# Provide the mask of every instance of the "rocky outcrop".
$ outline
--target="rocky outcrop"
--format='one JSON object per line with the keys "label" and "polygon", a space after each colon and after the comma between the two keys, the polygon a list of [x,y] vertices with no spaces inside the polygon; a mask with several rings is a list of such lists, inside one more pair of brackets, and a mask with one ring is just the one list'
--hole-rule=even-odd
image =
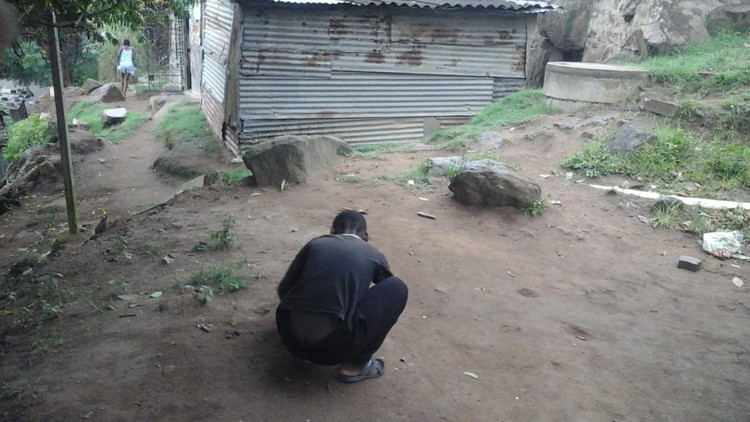
{"label": "rocky outcrop", "polygon": [[735,30],[742,30],[750,27],[750,4],[745,0],[558,0],[553,2],[562,8],[541,15],[537,18],[538,34],[532,41],[532,57],[528,76],[530,84],[540,86],[543,81],[544,66],[546,62],[560,60],[605,63],[621,59],[641,60],[656,52],[666,52],[686,43],[707,38],[710,29],[714,30],[725,27]]}
{"label": "rocky outcrop", "polygon": [[750,2],[745,1],[741,4],[733,5],[728,5],[716,8],[709,13],[707,19],[707,24],[709,31],[717,31],[722,29],[726,29],[734,31],[743,32],[750,30]]}

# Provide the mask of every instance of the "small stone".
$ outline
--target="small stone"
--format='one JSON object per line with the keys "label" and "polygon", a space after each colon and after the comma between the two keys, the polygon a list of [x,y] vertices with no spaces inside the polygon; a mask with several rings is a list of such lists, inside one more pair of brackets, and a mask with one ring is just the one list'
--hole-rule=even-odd
{"label": "small stone", "polygon": [[464,375],[471,378],[475,379],[479,379],[479,376],[476,374],[472,372],[466,371],[467,372],[463,372],[463,376]]}
{"label": "small stone", "polygon": [[743,280],[739,277],[735,276],[732,280],[733,284],[737,287],[742,287],[744,283],[743,284]]}
{"label": "small stone", "polygon": [[434,291],[441,293],[447,294],[448,292],[448,290],[446,288],[442,287],[436,287],[435,286]]}
{"label": "small stone", "polygon": [[678,268],[685,269],[696,272],[701,269],[702,260],[692,257],[683,255],[679,257]]}
{"label": "small stone", "polygon": [[162,263],[166,265],[172,264],[175,260],[175,258],[172,254],[168,254],[162,258]]}

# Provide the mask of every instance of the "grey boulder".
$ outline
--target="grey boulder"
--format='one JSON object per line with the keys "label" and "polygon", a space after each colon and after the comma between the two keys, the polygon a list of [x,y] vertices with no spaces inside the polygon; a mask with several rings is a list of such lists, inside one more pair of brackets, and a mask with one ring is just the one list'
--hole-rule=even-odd
{"label": "grey boulder", "polygon": [[115,102],[124,101],[125,99],[121,92],[119,87],[113,83],[108,83],[92,91],[89,96],[89,101],[96,103],[108,103]]}
{"label": "grey boulder", "polygon": [[520,209],[525,209],[541,198],[541,187],[506,164],[492,160],[481,160],[464,163],[461,171],[449,185],[449,189],[454,193],[455,199],[466,205],[490,207],[511,206]]}
{"label": "grey boulder", "polygon": [[613,136],[606,140],[606,146],[610,152],[620,154],[630,155],[634,153],[643,145],[651,142],[656,139],[656,134],[641,130],[627,123],[621,123]]}
{"label": "grey boulder", "polygon": [[335,164],[338,156],[349,153],[353,150],[347,143],[337,137],[322,135],[318,136],[288,135],[262,142],[246,150],[243,155],[243,160],[246,166],[252,173],[258,186],[279,186],[283,182],[293,184],[306,183],[312,175]]}

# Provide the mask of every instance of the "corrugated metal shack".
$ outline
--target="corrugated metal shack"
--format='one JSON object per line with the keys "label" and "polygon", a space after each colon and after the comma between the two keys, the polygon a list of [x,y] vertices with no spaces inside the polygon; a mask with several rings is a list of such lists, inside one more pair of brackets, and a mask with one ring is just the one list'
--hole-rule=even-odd
{"label": "corrugated metal shack", "polygon": [[490,102],[525,86],[528,50],[537,14],[554,8],[547,3],[518,0],[454,0],[450,4],[429,1],[319,0],[270,1],[266,0],[206,0],[204,9],[202,89],[203,107],[213,127],[235,154],[259,141],[286,134],[327,134],[337,136],[353,144],[419,141],[436,129],[465,121]]}

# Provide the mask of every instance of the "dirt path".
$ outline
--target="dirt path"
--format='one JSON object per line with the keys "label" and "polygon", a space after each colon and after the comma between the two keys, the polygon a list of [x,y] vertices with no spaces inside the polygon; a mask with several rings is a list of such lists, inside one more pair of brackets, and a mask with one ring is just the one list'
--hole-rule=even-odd
{"label": "dirt path", "polygon": [[[106,143],[102,151],[83,158],[82,165],[76,166],[76,180],[82,208],[93,212],[105,210],[109,214],[117,216],[125,216],[161,202],[170,196],[179,182],[169,181],[157,175],[152,168],[154,160],[166,150],[165,146],[152,135],[158,124],[160,115],[156,115],[154,119],[149,119],[132,135],[117,143]],[[132,97],[119,106],[124,106],[131,112],[148,113],[153,116],[153,111],[148,110],[148,101]],[[183,96],[175,96],[174,103],[187,98]]]}
{"label": "dirt path", "polygon": [[[558,122],[574,125],[587,116],[554,116],[498,135],[506,140],[495,153],[530,176],[558,174],[538,179],[545,195],[562,203],[531,219],[512,209],[482,210],[465,207],[452,200],[444,180],[427,191],[411,191],[382,180],[370,186],[343,182],[341,175],[354,173],[365,179],[408,170],[428,156],[446,155],[439,151],[344,158],[335,168],[306,185],[283,191],[216,187],[181,195],[169,209],[121,222],[109,235],[65,250],[64,256],[45,265],[44,272],[64,274],[61,283],[70,288],[79,284],[92,286],[89,299],[72,304],[33,341],[49,348],[29,347],[30,339],[6,337],[0,378],[23,392],[1,402],[6,420],[189,421],[382,421],[619,421],[750,420],[749,287],[737,288],[730,282],[734,275],[750,280],[750,265],[734,266],[702,255],[694,237],[674,231],[656,230],[637,219],[645,205],[624,197],[612,196],[567,179],[557,163],[581,143],[577,133],[552,127]],[[274,329],[275,286],[296,252],[310,237],[325,233],[336,211],[344,207],[366,208],[372,243],[386,254],[395,273],[408,283],[411,296],[405,312],[378,354],[386,359],[387,373],[382,379],[349,386],[334,381],[332,367],[301,372],[281,346]],[[200,305],[191,293],[180,289],[197,270],[230,265],[252,275],[247,288]],[[235,218],[237,241],[228,252],[192,253],[192,246],[218,229],[229,214]],[[682,253],[705,259],[703,271],[692,273],[675,267]],[[112,164],[110,178],[131,162],[119,157]],[[136,294],[132,302],[110,300],[113,294]],[[170,266],[160,263],[166,252],[177,258]],[[437,215],[436,221],[417,217],[418,210]],[[117,208],[120,196],[110,195],[109,209]],[[164,291],[162,298],[148,298],[152,291]],[[16,228],[4,219],[4,232]],[[149,145],[135,155],[146,157]],[[3,252],[17,245],[6,242]],[[120,150],[111,156],[129,157]]]}

